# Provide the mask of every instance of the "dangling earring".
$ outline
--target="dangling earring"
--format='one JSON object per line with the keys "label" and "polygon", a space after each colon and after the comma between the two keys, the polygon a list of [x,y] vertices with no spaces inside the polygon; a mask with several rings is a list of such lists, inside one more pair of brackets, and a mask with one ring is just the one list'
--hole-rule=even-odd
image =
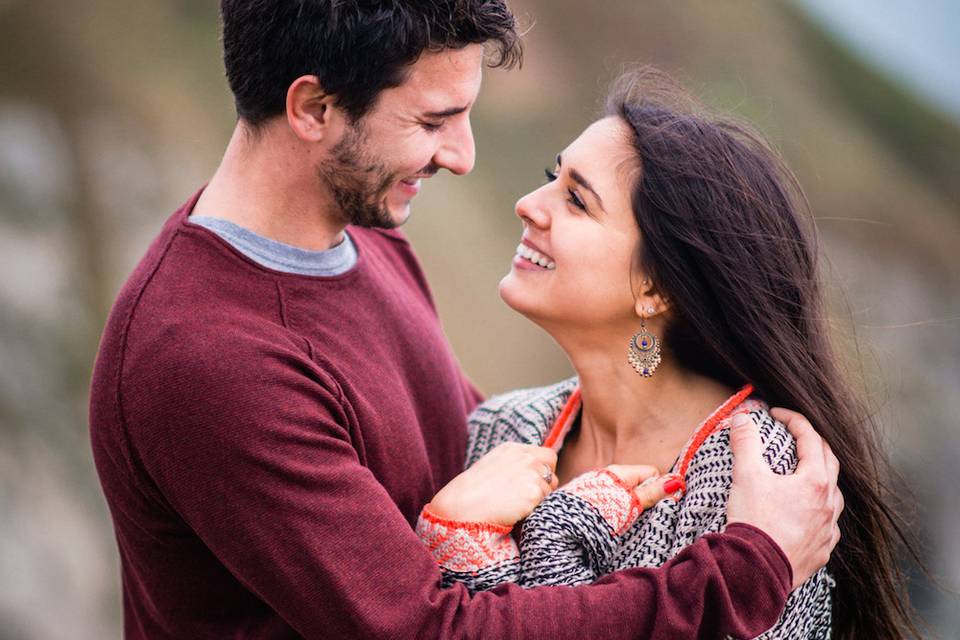
{"label": "dangling earring", "polygon": [[645,327],[645,319],[642,315],[640,331],[630,339],[628,351],[628,362],[640,376],[650,378],[661,362],[660,340]]}

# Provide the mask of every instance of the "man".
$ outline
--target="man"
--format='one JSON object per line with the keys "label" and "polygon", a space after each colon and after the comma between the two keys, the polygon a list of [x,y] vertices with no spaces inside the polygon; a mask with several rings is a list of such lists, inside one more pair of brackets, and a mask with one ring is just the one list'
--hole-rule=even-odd
{"label": "man", "polygon": [[833,546],[839,509],[835,460],[800,416],[794,421],[802,458],[795,477],[776,478],[760,461],[758,437],[747,428],[733,433],[739,458],[727,532],[703,538],[661,568],[621,571],[587,587],[526,589],[509,586],[472,596],[460,586],[440,589],[440,572],[412,529],[421,508],[462,468],[466,440],[465,416],[480,398],[460,372],[440,329],[425,280],[405,238],[391,228],[404,223],[422,180],[442,169],[465,175],[475,162],[469,114],[480,87],[484,44],[493,44],[497,63],[508,66],[520,58],[513,16],[500,0],[341,2],[326,0],[221,0],[225,65],[240,121],[211,182],[170,218],[119,295],[101,342],[91,393],[91,434],[98,471],[112,512],[121,556],[127,638],[590,638],[673,638],[757,635],[776,621],[789,591],[825,562]]}

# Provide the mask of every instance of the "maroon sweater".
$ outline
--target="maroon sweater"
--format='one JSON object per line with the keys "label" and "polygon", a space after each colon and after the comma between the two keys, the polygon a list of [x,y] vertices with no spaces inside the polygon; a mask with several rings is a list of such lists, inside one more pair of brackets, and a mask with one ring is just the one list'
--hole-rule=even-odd
{"label": "maroon sweater", "polygon": [[90,425],[95,461],[114,522],[121,559],[126,638],[263,638],[692,638],[754,636],[776,622],[792,581],[790,567],[779,548],[764,533],[745,525],[730,526],[726,534],[706,536],[660,569],[630,569],[585,586],[524,589],[508,585],[472,597],[462,585],[442,590],[440,571],[412,528],[423,505],[462,468],[466,442],[465,416],[480,398],[458,367],[443,336],[423,274],[406,240],[397,232],[350,228],[360,256],[353,270],[332,278],[278,273],[256,265],[211,232],[186,221],[196,196],[170,218],[118,296],[102,339],[91,390]]}

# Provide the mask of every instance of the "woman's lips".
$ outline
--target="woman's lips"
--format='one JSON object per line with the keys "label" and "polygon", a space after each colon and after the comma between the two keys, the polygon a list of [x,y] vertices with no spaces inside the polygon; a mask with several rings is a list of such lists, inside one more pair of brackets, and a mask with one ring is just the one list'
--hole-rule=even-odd
{"label": "woman's lips", "polygon": [[540,252],[523,241],[517,248],[513,264],[519,268],[531,270],[542,270],[551,271],[556,268],[555,261],[550,257]]}

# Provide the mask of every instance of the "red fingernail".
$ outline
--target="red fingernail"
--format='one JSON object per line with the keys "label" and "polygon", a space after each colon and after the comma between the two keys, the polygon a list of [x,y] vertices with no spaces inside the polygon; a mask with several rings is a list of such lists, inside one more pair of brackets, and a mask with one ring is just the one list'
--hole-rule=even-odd
{"label": "red fingernail", "polygon": [[666,482],[665,482],[663,486],[665,493],[670,494],[674,493],[678,491],[682,488],[682,482],[678,479],[672,478]]}

